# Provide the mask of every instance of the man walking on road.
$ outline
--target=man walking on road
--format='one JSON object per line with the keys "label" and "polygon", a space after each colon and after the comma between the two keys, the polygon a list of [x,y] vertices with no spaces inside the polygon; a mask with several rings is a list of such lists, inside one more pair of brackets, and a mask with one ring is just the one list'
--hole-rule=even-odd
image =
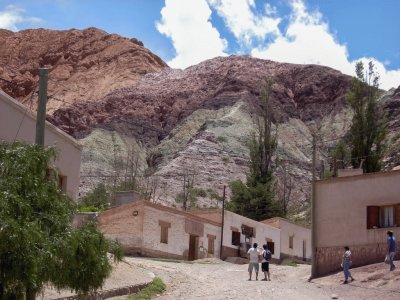
{"label": "man walking on road", "polygon": [[393,261],[394,261],[395,252],[396,248],[396,240],[394,236],[392,231],[388,231],[387,233],[388,237],[387,242],[387,254],[389,258],[390,267],[390,271],[394,271],[396,267],[395,266]]}
{"label": "man walking on road", "polygon": [[254,243],[252,248],[249,249],[247,253],[248,255],[249,253],[249,259],[250,259],[248,268],[249,276],[249,281],[253,280],[252,279],[252,276],[253,268],[255,269],[256,279],[257,280],[258,280],[259,264],[259,257],[260,253],[258,248],[258,244],[256,243]]}

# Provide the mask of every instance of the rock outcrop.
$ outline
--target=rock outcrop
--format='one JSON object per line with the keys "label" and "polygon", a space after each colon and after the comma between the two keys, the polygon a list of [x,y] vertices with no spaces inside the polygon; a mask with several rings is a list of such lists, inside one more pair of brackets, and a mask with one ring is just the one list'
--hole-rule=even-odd
{"label": "rock outcrop", "polygon": [[[345,94],[350,84],[350,77],[330,68],[314,65],[301,65],[287,64],[241,56],[231,56],[221,57],[206,61],[184,70],[165,69],[157,73],[147,74],[133,86],[118,90],[95,102],[80,103],[76,105],[60,109],[55,112],[52,118],[53,123],[72,135],[79,138],[89,133],[92,128],[100,127],[117,128],[125,127],[129,131],[125,133],[135,135],[139,138],[145,138],[147,134],[160,139],[164,138],[177,124],[198,109],[210,109],[215,110],[225,106],[231,106],[239,101],[243,101],[249,104],[249,108],[252,113],[257,113],[262,104],[260,93],[266,77],[274,81],[272,103],[276,122],[280,123],[285,122],[292,118],[297,118],[306,121],[316,120],[332,113],[338,112],[345,106]],[[148,127],[143,134],[121,125],[122,120],[127,124]]]}
{"label": "rock outcrop", "polygon": [[16,32],[0,29],[0,78],[10,81],[0,80],[0,88],[9,94],[23,102],[29,101],[31,93],[35,90],[38,79],[38,67],[49,67],[48,100],[48,112],[64,107],[72,103],[98,99],[116,89],[133,85],[145,74],[159,71],[167,66],[159,57],[143,47],[143,43],[135,39],[128,39],[115,34],[109,34],[96,28],[90,28],[83,30],[74,29],[62,31],[42,29],[25,30]]}
{"label": "rock outcrop", "polygon": [[[312,130],[318,130],[324,142],[318,145],[318,172],[329,167],[329,152],[337,140],[350,128],[351,116],[345,97],[351,83],[351,78],[331,68],[315,65],[300,65],[281,63],[244,56],[218,57],[183,70],[170,69],[161,59],[143,47],[143,43],[135,39],[128,39],[93,28],[83,30],[54,31],[41,29],[16,32],[0,30],[0,79],[0,87],[23,102],[28,101],[36,86],[38,67],[50,67],[48,120],[81,141],[83,148],[80,192],[84,193],[102,183],[114,186],[131,171],[136,175],[151,171],[151,176],[143,179],[142,186],[153,194],[151,199],[173,206],[180,206],[176,196],[183,191],[183,179],[192,176],[194,186],[201,190],[197,196],[196,206],[216,206],[224,185],[236,179],[245,180],[248,169],[248,150],[246,144],[251,133],[256,129],[255,122],[263,106],[261,91],[266,78],[272,80],[271,106],[278,132],[277,166],[276,171],[278,196],[282,189],[283,178],[289,176],[292,180],[292,206],[302,207],[310,195]],[[389,90],[381,99],[389,124],[389,147],[385,165],[389,169],[400,164],[400,88]]]}
{"label": "rock outcrop", "polygon": [[[327,138],[341,136],[348,127],[349,119],[346,104],[345,95],[351,83],[350,77],[330,68],[314,65],[298,65],[281,63],[241,56],[233,56],[211,59],[184,70],[164,69],[157,73],[147,74],[132,86],[114,91],[96,102],[85,102],[59,109],[49,118],[54,124],[78,138],[82,138],[89,143],[93,129],[97,128],[134,138],[146,149],[148,166],[153,168],[160,195],[159,200],[170,205],[180,205],[175,203],[176,195],[181,192],[183,177],[187,173],[194,173],[196,186],[212,193],[221,193],[223,186],[235,179],[246,179],[248,154],[246,143],[251,132],[255,129],[254,120],[263,105],[260,92],[267,77],[273,81],[273,92],[271,96],[271,103],[279,133],[279,143],[278,152],[281,160],[286,162],[287,168],[297,185],[293,190],[293,197],[301,204],[308,196],[311,165],[310,126],[318,125]],[[197,206],[210,205],[216,202],[207,197],[198,201]],[[278,176],[282,177],[285,171],[281,166],[277,171]],[[94,170],[93,164],[88,164]]]}

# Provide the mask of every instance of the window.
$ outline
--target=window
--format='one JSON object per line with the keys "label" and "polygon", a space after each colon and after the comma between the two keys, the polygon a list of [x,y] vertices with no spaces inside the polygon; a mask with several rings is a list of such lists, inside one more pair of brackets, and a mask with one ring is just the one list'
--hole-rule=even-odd
{"label": "window", "polygon": [[168,244],[168,227],[161,226],[161,234],[160,243],[163,243]]}
{"label": "window", "polygon": [[59,174],[58,177],[58,186],[61,190],[65,192],[66,190],[66,185],[67,177],[65,176],[63,176]]}
{"label": "window", "polygon": [[214,254],[214,246],[215,236],[208,235],[208,254]]}
{"label": "window", "polygon": [[232,231],[232,245],[234,245],[239,246],[240,244],[240,236],[241,236],[240,232],[236,231]]}
{"label": "window", "polygon": [[292,235],[293,236],[289,236],[289,248],[292,249],[293,249],[293,242],[294,236]]}
{"label": "window", "polygon": [[267,242],[267,248],[270,250],[271,254],[274,254],[274,242]]}
{"label": "window", "polygon": [[380,228],[395,227],[400,226],[400,205],[392,205],[388,206],[367,206],[367,229]]}
{"label": "window", "polygon": [[159,220],[160,230],[160,243],[163,243],[168,244],[168,230],[171,226],[171,223]]}
{"label": "window", "polygon": [[252,227],[246,225],[242,225],[241,227],[242,231],[242,234],[246,236],[247,237],[255,237],[255,229]]}

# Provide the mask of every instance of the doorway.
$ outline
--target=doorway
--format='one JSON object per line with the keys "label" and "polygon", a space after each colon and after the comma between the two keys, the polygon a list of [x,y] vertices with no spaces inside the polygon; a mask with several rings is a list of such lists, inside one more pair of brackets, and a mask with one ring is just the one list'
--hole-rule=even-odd
{"label": "doorway", "polygon": [[191,261],[196,260],[198,257],[198,244],[199,240],[198,236],[190,235],[189,242],[189,247],[188,260]]}
{"label": "doorway", "polygon": [[306,240],[303,240],[303,261],[306,261]]}

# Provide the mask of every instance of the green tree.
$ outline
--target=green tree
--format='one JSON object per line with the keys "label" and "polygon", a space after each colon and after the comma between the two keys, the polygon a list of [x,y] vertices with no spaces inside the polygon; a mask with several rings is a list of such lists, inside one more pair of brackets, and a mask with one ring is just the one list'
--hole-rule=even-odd
{"label": "green tree", "polygon": [[353,117],[350,130],[351,160],[353,167],[358,168],[363,161],[362,167],[366,173],[380,171],[382,167],[382,163],[385,147],[384,141],[386,136],[387,128],[387,123],[383,111],[378,102],[378,98],[380,94],[379,85],[379,77],[375,70],[374,64],[370,60],[367,71],[361,61],[356,64],[356,77],[353,78],[351,88],[347,96],[347,99],[353,112]]}
{"label": "green tree", "polygon": [[274,168],[272,162],[272,158],[275,152],[277,145],[277,133],[273,133],[272,124],[272,114],[270,106],[270,98],[272,85],[272,81],[266,80],[264,87],[262,91],[263,107],[261,118],[257,120],[257,134],[253,133],[248,144],[250,157],[249,165],[250,171],[245,184],[240,180],[231,182],[230,187],[232,192],[231,201],[227,204],[227,209],[255,220],[261,220],[276,216],[283,216],[282,206],[275,198],[275,180],[273,174]]}
{"label": "green tree", "polygon": [[115,252],[114,258],[118,260],[122,258],[121,247],[116,243],[106,240],[92,223],[75,230],[71,225],[72,216],[76,209],[73,201],[66,196],[57,186],[57,173],[51,166],[57,154],[53,148],[45,149],[41,146],[18,143],[9,144],[0,143],[0,291],[0,299],[34,299],[45,283],[52,283],[58,288],[68,287],[77,292],[83,294],[101,287],[105,279],[110,273],[111,267],[107,257],[107,251]]}
{"label": "green tree", "polygon": [[340,140],[333,150],[331,151],[331,155],[333,159],[332,166],[333,175],[337,175],[336,174],[337,169],[343,169],[350,165],[351,162],[350,151],[347,145],[344,140]]}
{"label": "green tree", "polygon": [[87,193],[86,195],[79,199],[79,210],[82,211],[101,211],[105,209],[108,205],[108,203],[110,200],[110,194],[107,190],[107,188],[105,184],[101,183],[97,185],[95,189]]}

